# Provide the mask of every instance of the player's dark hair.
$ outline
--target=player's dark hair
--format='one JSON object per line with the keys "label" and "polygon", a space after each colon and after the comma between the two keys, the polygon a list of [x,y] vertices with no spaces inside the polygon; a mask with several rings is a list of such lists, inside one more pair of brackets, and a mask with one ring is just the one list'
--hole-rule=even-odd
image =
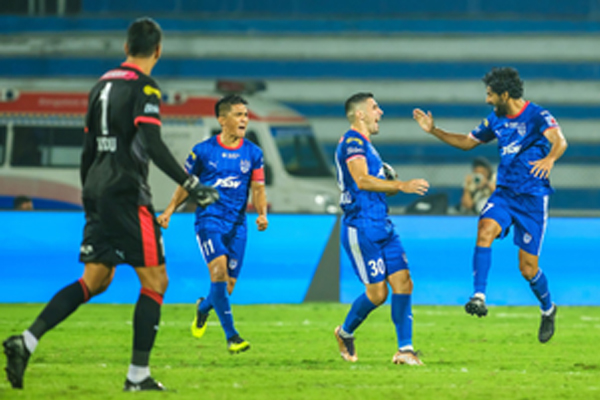
{"label": "player's dark hair", "polygon": [[498,68],[494,68],[483,77],[483,82],[490,87],[493,92],[501,96],[504,92],[508,92],[510,98],[517,99],[522,98],[524,90],[523,87],[524,83],[520,78],[516,69],[509,67],[502,67]]}
{"label": "player's dark hair", "polygon": [[21,206],[26,203],[32,202],[32,200],[30,197],[23,195],[19,195],[14,198],[13,205],[13,209],[20,209]]}
{"label": "player's dark hair", "polygon": [[142,57],[149,57],[155,52],[162,39],[162,31],[158,23],[149,17],[143,17],[132,22],[128,29],[127,35],[128,55]]}
{"label": "player's dark hair", "polygon": [[360,92],[354,94],[347,99],[345,103],[345,113],[347,117],[349,117],[349,113],[353,110],[354,110],[355,106],[362,103],[368,99],[370,98],[374,98],[374,94],[367,92]]}
{"label": "player's dark hair", "polygon": [[238,104],[242,104],[246,105],[248,104],[246,100],[240,96],[235,94],[231,94],[224,97],[219,100],[215,105],[215,115],[217,118],[225,115],[231,110],[232,106]]}
{"label": "player's dark hair", "polygon": [[487,178],[490,179],[493,173],[493,169],[491,163],[484,157],[477,157],[473,160],[472,165],[473,168],[479,167],[483,167],[488,171]]}

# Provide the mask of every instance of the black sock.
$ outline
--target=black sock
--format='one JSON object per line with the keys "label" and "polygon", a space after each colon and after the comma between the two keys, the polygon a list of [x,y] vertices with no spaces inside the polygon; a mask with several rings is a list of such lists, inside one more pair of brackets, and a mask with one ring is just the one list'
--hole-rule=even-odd
{"label": "black sock", "polygon": [[81,278],[79,280],[65,287],[56,293],[28,330],[39,340],[43,335],[65,319],[79,307],[83,303],[90,299],[89,290]]}
{"label": "black sock", "polygon": [[138,366],[148,366],[149,362],[150,352],[153,346],[158,329],[160,320],[160,314],[163,297],[162,295],[147,288],[142,289],[135,308],[133,328],[134,329],[133,344],[132,364]]}

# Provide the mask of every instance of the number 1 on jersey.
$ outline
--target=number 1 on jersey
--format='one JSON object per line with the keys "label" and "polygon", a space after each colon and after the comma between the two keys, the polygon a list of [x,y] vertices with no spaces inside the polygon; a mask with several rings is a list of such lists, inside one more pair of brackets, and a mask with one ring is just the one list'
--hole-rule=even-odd
{"label": "number 1 on jersey", "polygon": [[112,82],[107,82],[100,94],[100,99],[102,107],[101,118],[101,130],[103,135],[109,135],[108,124],[108,104],[110,91],[112,87]]}

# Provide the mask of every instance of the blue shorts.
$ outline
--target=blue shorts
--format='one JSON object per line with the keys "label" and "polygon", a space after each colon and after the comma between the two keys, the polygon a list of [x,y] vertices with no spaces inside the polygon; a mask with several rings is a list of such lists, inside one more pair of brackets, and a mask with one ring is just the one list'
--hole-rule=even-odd
{"label": "blue shorts", "polygon": [[217,224],[204,224],[199,228],[197,223],[196,235],[200,250],[207,265],[216,258],[224,255],[227,256],[228,276],[237,279],[242,267],[247,237],[246,224],[227,224],[219,223]]}
{"label": "blue shorts", "polygon": [[483,208],[479,218],[487,218],[495,220],[501,227],[502,231],[498,238],[501,239],[507,236],[512,225],[516,226],[515,227],[513,238],[515,244],[520,248],[530,254],[539,256],[546,226],[548,211],[548,195],[540,196],[536,196],[524,194],[517,194],[509,190],[499,188],[492,195],[486,204]]}
{"label": "blue shorts", "polygon": [[407,259],[399,237],[394,230],[391,220],[377,225],[373,223],[358,227],[342,224],[341,238],[342,244],[350,259],[355,272],[361,281],[366,285],[381,282],[389,276],[401,270],[408,269]]}

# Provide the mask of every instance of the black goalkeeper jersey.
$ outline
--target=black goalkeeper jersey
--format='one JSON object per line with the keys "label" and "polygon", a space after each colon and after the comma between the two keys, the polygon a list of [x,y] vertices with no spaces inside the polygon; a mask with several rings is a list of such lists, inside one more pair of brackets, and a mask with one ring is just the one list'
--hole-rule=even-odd
{"label": "black goalkeeper jersey", "polygon": [[102,76],[89,93],[84,145],[81,167],[81,177],[84,199],[94,200],[104,197],[125,196],[129,198],[137,198],[138,205],[151,205],[151,194],[147,181],[149,160],[147,144],[144,135],[140,134],[140,124],[147,124],[156,130],[161,124],[159,108],[161,93],[155,81],[149,76],[144,74],[136,65],[124,63],[119,67],[109,71]]}

